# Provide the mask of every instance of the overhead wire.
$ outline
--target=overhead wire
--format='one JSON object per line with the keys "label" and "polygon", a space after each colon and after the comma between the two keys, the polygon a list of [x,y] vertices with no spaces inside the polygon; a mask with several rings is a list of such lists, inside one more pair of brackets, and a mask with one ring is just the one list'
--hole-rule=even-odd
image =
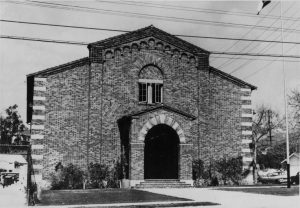
{"label": "overhead wire", "polygon": [[[254,30],[255,27],[265,19],[265,17],[264,17],[260,19],[250,30],[245,33],[244,34],[241,38],[245,38],[252,30]],[[239,40],[237,40],[237,41],[225,50],[226,51],[230,50],[232,48],[241,41]],[[225,62],[218,66],[216,67],[221,68],[225,65],[230,62],[230,60],[226,60]],[[274,5],[269,11],[267,15],[271,13],[276,7],[279,3],[275,4]],[[277,21],[275,19],[275,21],[272,25]]]}
{"label": "overhead wire", "polygon": [[[128,5],[149,7],[163,9],[161,8],[166,9],[180,11],[189,11],[201,13],[224,14],[223,15],[243,16],[254,17],[259,18],[257,17],[260,17],[255,14],[244,11],[238,12],[216,9],[197,8],[193,7],[182,6],[176,6],[168,4],[162,4],[155,2],[156,3],[151,2],[135,1],[129,1],[125,0],[115,1],[100,0],[96,0],[96,1],[101,3],[118,4]],[[277,18],[281,17],[280,16],[272,15],[266,15],[260,14],[260,16],[272,19]],[[298,21],[300,19],[288,17],[282,17],[283,21],[284,20]]]}
{"label": "overhead wire", "polygon": [[[246,61],[246,62],[242,64],[235,68],[230,72],[228,73],[230,74],[234,73],[242,69],[242,67],[243,67],[250,63],[252,61]],[[262,48],[258,53],[262,53],[267,51],[268,50],[272,47],[273,47],[272,44],[269,43],[266,47]],[[292,46],[289,50],[285,51],[287,52],[292,48],[293,48],[297,45]],[[275,38],[280,38],[281,34],[280,34]],[[295,22],[291,24],[290,27],[292,27],[295,23]]]}
{"label": "overhead wire", "polygon": [[[253,49],[246,50],[255,42],[251,42],[249,43],[240,50],[240,52],[248,52],[255,48],[255,46],[251,48]],[[226,66],[233,62],[232,60],[227,60],[227,61],[217,67],[221,68]],[[263,37],[263,35],[267,32],[269,31],[267,30],[265,31],[263,31],[259,36],[258,34],[257,39]],[[293,4],[291,4],[287,10],[284,12],[287,12],[292,8]],[[277,19],[269,26],[272,26],[281,18]],[[299,12],[297,11],[295,12],[294,12],[292,16],[293,16]],[[272,35],[276,32],[272,32],[271,35]],[[268,35],[268,39],[269,38],[272,36]],[[297,22],[293,22],[292,25],[296,23]],[[276,6],[271,10],[269,11],[272,11]],[[291,27],[290,25],[289,29]]]}
{"label": "overhead wire", "polygon": [[[266,69],[266,67],[273,63],[275,62],[273,61],[282,61],[281,59],[276,59],[278,60],[275,60],[264,65],[257,70],[256,70],[252,73],[244,77],[243,79],[247,79],[251,77],[260,72],[261,72]],[[292,47],[285,52],[287,52],[294,48],[296,46],[294,46]],[[283,61],[288,62],[289,61],[285,60]]]}
{"label": "overhead wire", "polygon": [[[71,41],[57,40],[49,39],[35,38],[18,36],[0,35],[0,38],[7,39],[23,40],[30,41],[46,42],[51,43],[69,44],[74,45],[87,45],[90,43],[82,42]],[[229,52],[211,51],[209,52],[212,54],[233,55],[250,56],[272,57],[279,58],[279,57],[294,58],[300,58],[300,56],[291,55],[283,56],[279,54],[267,54],[251,53],[247,53]]]}
{"label": "overhead wire", "polygon": [[[88,7],[79,6],[66,4],[37,1],[25,1],[27,2],[19,1],[7,1],[5,2],[10,3],[28,5],[42,7],[61,9],[69,10],[74,11],[74,10],[79,11],[84,11],[97,13],[101,12],[101,14],[112,14],[121,16],[134,17],[142,17],[142,18],[163,20],[177,22],[184,22],[200,24],[212,25],[224,27],[231,27],[242,28],[240,27],[248,28],[254,26],[250,24],[246,24],[227,22],[204,20],[187,18],[172,16],[167,16],[148,14],[134,12],[130,12],[117,10],[103,9]],[[282,29],[277,27],[272,27],[271,29],[275,31],[279,31]],[[257,26],[256,29],[265,29],[268,27],[264,26]],[[299,34],[300,30],[296,30],[292,31]],[[284,28],[284,31],[291,31],[290,29]]]}
{"label": "overhead wire", "polygon": [[[0,22],[13,23],[23,24],[34,25],[44,26],[59,27],[66,28],[79,29],[96,30],[100,31],[117,32],[123,33],[126,32],[131,32],[130,30],[112,29],[106,28],[90,27],[82,26],[55,24],[47,23],[23,21],[12,20],[4,19],[0,19]],[[178,34],[174,34],[172,35],[179,37],[192,38],[207,39],[224,40],[235,41],[233,40],[244,41],[264,42],[269,43],[276,43],[281,44],[282,42],[280,41],[256,39],[252,39],[234,38],[223,37],[209,36],[190,35]],[[299,45],[300,43],[300,42],[286,41],[285,40],[284,44],[295,44]]]}

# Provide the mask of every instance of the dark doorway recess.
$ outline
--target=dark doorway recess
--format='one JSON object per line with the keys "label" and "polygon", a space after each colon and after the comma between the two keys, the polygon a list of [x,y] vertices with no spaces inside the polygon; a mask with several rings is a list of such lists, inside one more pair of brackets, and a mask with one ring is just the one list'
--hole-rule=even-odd
{"label": "dark doorway recess", "polygon": [[145,141],[144,163],[145,163],[144,171],[144,175],[145,179],[178,179],[178,166],[179,144],[179,138],[175,130],[168,126],[164,124],[158,124],[149,130],[146,136]]}

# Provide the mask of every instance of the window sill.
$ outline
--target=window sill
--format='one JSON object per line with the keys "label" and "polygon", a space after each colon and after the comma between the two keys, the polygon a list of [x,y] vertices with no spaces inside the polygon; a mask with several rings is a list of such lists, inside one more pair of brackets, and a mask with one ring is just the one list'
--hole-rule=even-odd
{"label": "window sill", "polygon": [[138,102],[138,105],[142,105],[153,106],[163,105],[163,103],[150,103],[142,102]]}

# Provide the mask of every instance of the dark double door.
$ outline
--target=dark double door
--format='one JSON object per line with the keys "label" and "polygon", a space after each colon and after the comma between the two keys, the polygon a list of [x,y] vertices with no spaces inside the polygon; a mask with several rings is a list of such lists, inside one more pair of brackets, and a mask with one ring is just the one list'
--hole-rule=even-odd
{"label": "dark double door", "polygon": [[145,179],[178,179],[178,167],[179,143],[179,139],[177,134],[175,130],[168,126],[164,124],[159,124],[150,129],[146,136],[145,141],[145,150],[144,154],[145,156],[144,161],[145,165],[144,170],[144,174]]}

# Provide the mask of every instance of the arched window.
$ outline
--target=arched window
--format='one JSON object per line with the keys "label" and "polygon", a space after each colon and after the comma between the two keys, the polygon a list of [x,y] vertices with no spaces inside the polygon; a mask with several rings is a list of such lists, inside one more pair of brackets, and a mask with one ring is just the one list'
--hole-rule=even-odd
{"label": "arched window", "polygon": [[150,65],[145,67],[140,71],[139,76],[139,84],[138,82],[139,90],[139,102],[149,104],[162,103],[163,95],[163,76],[160,69],[154,66]]}

